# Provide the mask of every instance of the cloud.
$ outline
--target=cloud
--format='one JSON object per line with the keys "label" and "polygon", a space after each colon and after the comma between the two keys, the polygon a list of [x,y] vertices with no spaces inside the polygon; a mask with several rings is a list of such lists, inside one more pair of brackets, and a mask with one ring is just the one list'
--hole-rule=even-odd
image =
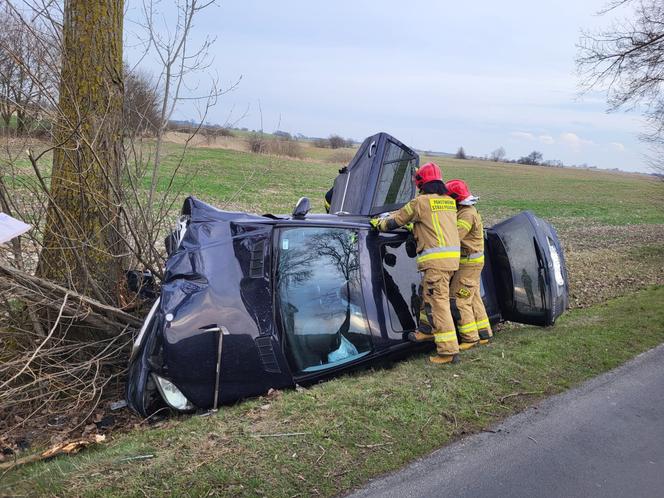
{"label": "cloud", "polygon": [[578,149],[585,145],[592,145],[593,143],[592,141],[583,139],[574,133],[570,132],[565,132],[560,135],[560,141],[564,144],[574,149]]}
{"label": "cloud", "polygon": [[627,149],[625,147],[622,143],[616,142],[611,142],[610,144],[612,148],[616,150],[616,151],[623,152]]}
{"label": "cloud", "polygon": [[531,141],[535,140],[535,136],[533,134],[525,132],[517,131],[511,133],[511,136],[518,139]]}
{"label": "cloud", "polygon": [[541,135],[538,137],[541,142],[545,144],[550,145],[555,143],[555,141],[553,137],[549,135]]}

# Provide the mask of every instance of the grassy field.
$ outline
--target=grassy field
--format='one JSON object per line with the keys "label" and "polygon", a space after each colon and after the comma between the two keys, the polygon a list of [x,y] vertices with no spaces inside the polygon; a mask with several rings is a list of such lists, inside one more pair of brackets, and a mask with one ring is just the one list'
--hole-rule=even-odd
{"label": "grassy field", "polygon": [[[553,168],[523,165],[443,158],[431,158],[424,156],[420,162],[432,160],[441,165],[445,179],[463,178],[470,184],[475,194],[481,196],[481,209],[495,220],[526,209],[548,219],[572,219],[581,218],[610,225],[664,223],[664,189],[660,182],[641,174],[622,174],[592,170]],[[256,212],[290,212],[295,201],[301,196],[308,196],[313,202],[314,210],[323,210],[322,196],[331,185],[339,168],[346,163],[328,160],[336,153],[348,157],[349,149],[336,150],[322,149],[304,145],[305,159],[291,159],[213,147],[192,149],[183,168],[184,172],[194,177],[188,185],[190,191],[219,205],[230,205]],[[178,146],[170,145],[171,154],[165,164],[163,182],[178,160]]]}
{"label": "grassy field", "polygon": [[[535,403],[544,396],[557,393],[609,369],[664,341],[664,288],[659,286],[588,309],[573,310],[562,317],[554,328],[509,327],[499,333],[494,344],[466,353],[461,364],[442,369],[429,365],[421,355],[399,363],[391,369],[364,372],[340,378],[306,390],[284,392],[229,407],[212,416],[183,418],[115,437],[110,443],[77,455],[21,468],[0,480],[0,494],[107,496],[331,496],[359,485],[371,477],[396,468],[457,438],[489,427],[492,423]],[[153,455],[145,460],[126,460],[143,455]]]}
{"label": "grassy field", "polygon": [[[478,431],[552,393],[556,393],[609,369],[664,340],[664,184],[644,175],[540,167],[425,157],[422,162],[432,159],[442,167],[445,178],[464,178],[481,198],[479,207],[488,225],[527,208],[554,223],[563,241],[570,276],[573,308],[553,328],[505,326],[492,345],[467,354],[460,365],[441,370],[428,365],[424,356],[416,356],[389,369],[354,374],[302,391],[285,392],[225,408],[213,416],[176,419],[150,427],[144,426],[126,434],[113,433],[109,443],[77,456],[57,459],[10,472],[0,480],[0,494],[55,494],[141,496],[213,493],[236,496],[329,496],[361,484],[374,475],[394,469],[464,434]],[[222,208],[256,212],[289,213],[299,197],[310,196],[314,211],[323,211],[323,197],[350,151],[341,152],[304,146],[302,160],[246,153],[239,138],[218,146],[192,148],[181,168],[186,177],[176,180],[180,188]],[[181,145],[169,144],[159,184],[163,189],[178,163]],[[122,460],[139,455],[154,455],[146,460]],[[300,432],[305,434],[268,437],[264,435]]]}

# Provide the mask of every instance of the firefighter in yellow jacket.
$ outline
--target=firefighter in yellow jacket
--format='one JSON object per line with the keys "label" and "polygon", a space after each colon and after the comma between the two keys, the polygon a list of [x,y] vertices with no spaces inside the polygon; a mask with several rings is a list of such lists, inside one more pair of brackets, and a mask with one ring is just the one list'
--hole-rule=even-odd
{"label": "firefighter in yellow jacket", "polygon": [[428,163],[417,169],[414,180],[421,194],[397,211],[384,218],[372,219],[371,224],[380,231],[387,231],[412,223],[413,227],[412,231],[417,243],[417,261],[418,269],[422,274],[423,298],[423,315],[417,332],[411,333],[409,338],[416,342],[435,340],[437,355],[430,357],[431,362],[438,364],[452,363],[458,359],[459,346],[453,320],[450,309],[449,290],[451,277],[459,267],[460,248],[458,233],[456,227],[456,205],[454,200],[448,196],[439,167],[433,163]]}
{"label": "firefighter in yellow jacket", "polygon": [[459,270],[453,276],[451,286],[451,299],[455,300],[460,316],[458,327],[462,349],[467,349],[480,343],[484,344],[488,343],[493,334],[481,296],[480,286],[481,274],[484,264],[484,236],[482,219],[475,206],[478,197],[473,196],[465,182],[454,179],[446,183],[449,194],[457,202],[457,226],[461,249],[461,254]]}

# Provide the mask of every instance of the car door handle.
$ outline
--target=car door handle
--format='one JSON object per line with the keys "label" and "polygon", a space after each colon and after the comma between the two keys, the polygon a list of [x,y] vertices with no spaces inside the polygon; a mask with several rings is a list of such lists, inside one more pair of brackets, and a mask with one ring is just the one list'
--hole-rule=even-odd
{"label": "car door handle", "polygon": [[215,324],[216,325],[211,325],[199,328],[199,330],[209,332],[220,332],[224,335],[230,335],[230,333],[227,329],[226,327],[222,326],[220,327]]}

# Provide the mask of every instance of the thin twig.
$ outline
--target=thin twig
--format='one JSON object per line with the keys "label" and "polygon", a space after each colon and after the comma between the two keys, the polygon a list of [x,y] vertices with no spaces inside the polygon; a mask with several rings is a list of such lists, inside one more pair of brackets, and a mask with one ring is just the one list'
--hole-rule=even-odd
{"label": "thin twig", "polygon": [[384,446],[391,445],[394,443],[390,442],[385,442],[387,443],[368,444],[364,445],[365,444],[359,444],[355,443],[354,445],[359,448],[365,448],[370,449]]}
{"label": "thin twig", "polygon": [[69,293],[67,292],[64,297],[59,313],[55,322],[44,341],[37,347],[33,353],[30,358],[19,372],[3,383],[0,387],[1,389],[7,386],[24,372],[32,362],[37,355],[49,340],[52,336],[54,332],[57,328],[62,317],[62,313],[64,309],[68,299]]}
{"label": "thin twig", "polygon": [[527,392],[517,392],[508,394],[499,398],[499,402],[502,403],[507,399],[512,397],[530,395],[534,395],[543,394],[543,391],[531,391]]}
{"label": "thin twig", "polygon": [[253,434],[250,436],[255,437],[284,437],[295,436],[312,434],[309,432],[294,432],[292,433],[285,433],[263,434]]}
{"label": "thin twig", "polygon": [[323,457],[325,455],[326,451],[321,445],[318,445],[319,447],[322,451],[321,455],[319,456],[315,462],[315,464],[318,464]]}
{"label": "thin twig", "polygon": [[121,462],[125,462],[139,460],[144,460],[153,458],[156,456],[153,454],[148,454],[144,455],[140,455],[131,457],[126,457],[119,460]]}

